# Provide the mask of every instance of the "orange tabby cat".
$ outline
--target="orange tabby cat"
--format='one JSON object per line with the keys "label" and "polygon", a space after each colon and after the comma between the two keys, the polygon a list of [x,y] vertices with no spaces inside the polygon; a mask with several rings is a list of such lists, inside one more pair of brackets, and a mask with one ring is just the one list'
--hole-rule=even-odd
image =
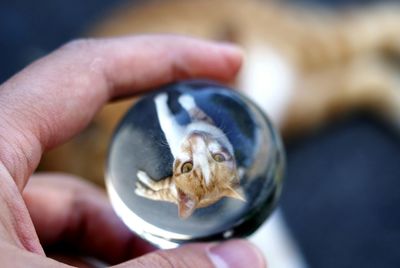
{"label": "orange tabby cat", "polygon": [[230,197],[244,201],[244,194],[239,184],[240,180],[232,145],[222,131],[214,125],[213,120],[197,107],[193,98],[186,94],[180,96],[178,101],[189,114],[191,123],[185,126],[180,125],[175,119],[167,104],[168,98],[167,93],[160,93],[155,98],[156,110],[160,125],[174,158],[171,177],[165,178],[156,183],[143,170],[137,173],[138,181],[135,192],[136,194],[149,199],[172,202],[177,204],[180,218],[188,218],[196,208],[205,207],[213,204],[223,197]]}
{"label": "orange tabby cat", "polygon": [[[210,39],[235,42],[244,48],[246,55],[245,62],[236,87],[260,105],[282,131],[285,137],[294,135],[320,126],[329,120],[356,109],[369,110],[397,123],[400,113],[400,91],[396,64],[392,64],[394,59],[400,55],[400,10],[398,6],[379,6],[342,13],[336,13],[314,8],[306,10],[298,7],[253,0],[226,1],[222,0],[203,0],[177,1],[149,1],[140,5],[125,6],[113,13],[94,28],[93,36],[109,36],[157,32],[185,34]],[[45,156],[42,163],[44,169],[69,171],[92,179],[102,184],[103,180],[103,164],[110,135],[117,121],[132,103],[128,101],[106,107],[99,115],[90,128],[75,140]]]}

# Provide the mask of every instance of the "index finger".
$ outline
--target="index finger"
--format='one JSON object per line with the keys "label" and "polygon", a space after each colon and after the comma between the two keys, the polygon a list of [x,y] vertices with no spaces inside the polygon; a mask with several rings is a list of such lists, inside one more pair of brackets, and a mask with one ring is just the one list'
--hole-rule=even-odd
{"label": "index finger", "polygon": [[29,176],[37,166],[43,151],[67,140],[85,127],[104,103],[114,98],[136,94],[141,91],[184,78],[205,78],[221,80],[230,80],[236,75],[241,63],[241,53],[237,48],[224,45],[219,45],[184,37],[172,36],[140,36],[112,39],[75,41],[59,49],[48,56],[34,63],[13,77],[0,87],[0,164],[3,164],[14,179],[19,189],[22,190]]}

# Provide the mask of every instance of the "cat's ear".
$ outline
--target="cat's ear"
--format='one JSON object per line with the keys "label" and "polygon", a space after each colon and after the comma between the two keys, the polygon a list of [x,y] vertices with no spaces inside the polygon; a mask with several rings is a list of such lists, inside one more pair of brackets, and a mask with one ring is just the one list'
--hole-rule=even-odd
{"label": "cat's ear", "polygon": [[180,190],[178,190],[178,205],[179,217],[185,219],[192,215],[195,209],[196,209],[197,203],[195,199],[191,198],[191,197]]}
{"label": "cat's ear", "polygon": [[238,187],[235,189],[229,187],[225,190],[224,195],[224,196],[229,197],[240,200],[246,202],[246,200],[244,192],[242,187]]}

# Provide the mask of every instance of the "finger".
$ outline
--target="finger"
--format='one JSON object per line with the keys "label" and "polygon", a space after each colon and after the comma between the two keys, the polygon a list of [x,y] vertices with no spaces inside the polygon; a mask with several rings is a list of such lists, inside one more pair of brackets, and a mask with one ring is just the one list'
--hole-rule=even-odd
{"label": "finger", "polygon": [[103,191],[88,183],[71,176],[59,174],[37,174],[31,179],[24,190],[23,196],[42,245],[46,248],[58,248],[62,243],[67,248],[82,254],[96,257],[110,263],[118,263],[143,254],[152,251],[153,247],[130,232],[114,213]]}
{"label": "finger", "polygon": [[128,262],[122,264],[114,267],[152,267],[156,268],[160,267],[178,267],[182,268],[187,267],[200,267],[204,268],[211,267],[227,267],[234,268],[245,267],[260,268],[266,266],[264,259],[259,250],[250,243],[244,240],[233,240],[219,244],[194,244],[186,245],[176,249],[165,251],[157,251]]}
{"label": "finger", "polygon": [[137,93],[166,83],[185,78],[199,77],[222,80],[230,80],[236,75],[241,63],[241,55],[239,50],[230,46],[213,44],[189,38],[173,36],[141,36],[112,39],[75,41],[59,49],[48,56],[34,63],[5,83],[0,89],[0,149],[0,162],[6,167],[21,190],[29,176],[36,167],[43,151],[65,141],[85,127],[103,104],[108,100]]}

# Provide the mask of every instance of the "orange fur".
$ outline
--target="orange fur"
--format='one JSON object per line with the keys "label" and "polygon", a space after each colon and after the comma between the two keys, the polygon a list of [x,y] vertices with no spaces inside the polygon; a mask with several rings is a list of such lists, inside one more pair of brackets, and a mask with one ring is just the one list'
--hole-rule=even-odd
{"label": "orange fur", "polygon": [[[210,39],[235,42],[242,46],[250,56],[255,50],[257,60],[259,47],[271,49],[294,70],[296,78],[292,84],[293,92],[283,108],[282,115],[279,119],[272,118],[286,137],[296,135],[320,126],[332,119],[357,109],[367,110],[397,122],[400,115],[400,94],[397,67],[390,63],[400,55],[400,8],[396,5],[387,7],[379,6],[339,13],[313,8],[307,10],[296,7],[253,0],[241,1],[208,0],[178,1],[154,1],[142,5],[126,6],[116,11],[93,27],[92,36],[98,37],[157,32],[184,34]],[[45,156],[41,168],[49,170],[61,170],[76,173],[103,184],[103,167],[108,141],[115,123],[132,103],[128,102],[111,105],[100,113],[90,128],[70,143]],[[244,73],[260,62],[256,61],[248,61],[244,66]],[[246,83],[237,85],[246,95]],[[271,85],[266,83],[265,91],[271,90]],[[258,76],[250,79],[259,81]],[[268,81],[268,73],[264,73]]]}

